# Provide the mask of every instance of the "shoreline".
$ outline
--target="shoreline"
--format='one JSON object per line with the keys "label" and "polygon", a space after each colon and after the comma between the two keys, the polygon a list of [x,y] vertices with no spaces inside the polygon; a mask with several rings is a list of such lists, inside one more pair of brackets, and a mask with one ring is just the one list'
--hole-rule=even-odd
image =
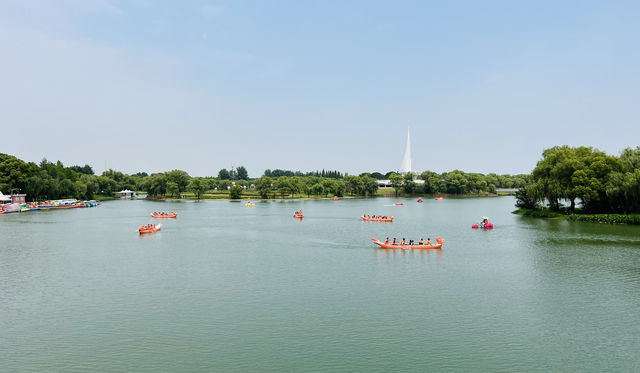
{"label": "shoreline", "polygon": [[547,208],[531,209],[518,208],[511,213],[525,217],[552,220],[565,220],[577,222],[584,222],[602,224],[627,225],[640,225],[640,214],[592,214],[570,213],[565,214],[561,212],[552,211]]}
{"label": "shoreline", "polygon": [[[150,197],[138,198],[157,201],[177,201],[190,200],[195,201],[204,200],[202,201],[211,200],[244,201],[248,200],[255,201],[272,201],[295,200],[336,200],[335,197],[330,197],[300,196],[280,198],[262,198],[258,196],[244,196],[238,199],[234,199],[223,196],[211,198],[197,198],[190,196],[184,198],[162,197]],[[489,194],[478,194],[460,195],[450,194],[428,195],[423,194],[421,195],[413,195],[409,196],[405,195],[400,195],[396,197],[392,195],[362,196],[348,196],[338,197],[337,200],[350,199],[370,199],[383,198],[412,199],[416,198],[431,199],[435,200],[437,196],[446,199],[486,198],[493,198],[509,196],[511,195]]]}

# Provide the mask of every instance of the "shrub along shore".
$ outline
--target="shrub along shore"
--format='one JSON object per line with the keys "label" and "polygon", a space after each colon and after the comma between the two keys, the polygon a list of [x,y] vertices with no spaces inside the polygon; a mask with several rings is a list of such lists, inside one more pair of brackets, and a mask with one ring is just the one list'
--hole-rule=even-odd
{"label": "shrub along shore", "polygon": [[617,224],[640,225],[640,214],[591,214],[581,213],[580,209],[572,213],[569,209],[562,209],[559,211],[553,211],[545,207],[541,207],[534,209],[526,209],[520,208],[512,212],[522,216],[549,219],[564,220],[605,224]]}

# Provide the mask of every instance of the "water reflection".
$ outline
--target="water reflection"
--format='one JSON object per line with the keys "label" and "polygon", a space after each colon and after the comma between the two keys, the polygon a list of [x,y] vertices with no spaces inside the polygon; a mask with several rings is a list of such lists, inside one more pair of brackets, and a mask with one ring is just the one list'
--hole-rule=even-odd
{"label": "water reflection", "polygon": [[374,255],[380,255],[382,254],[386,256],[395,255],[409,255],[432,256],[442,256],[443,252],[443,249],[412,249],[390,248],[374,248]]}

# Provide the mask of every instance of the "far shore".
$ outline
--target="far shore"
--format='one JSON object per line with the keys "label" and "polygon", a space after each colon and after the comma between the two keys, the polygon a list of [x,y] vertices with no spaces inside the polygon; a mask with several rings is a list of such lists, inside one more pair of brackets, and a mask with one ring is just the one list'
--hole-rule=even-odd
{"label": "far shore", "polygon": [[475,198],[498,197],[506,196],[511,194],[482,193],[466,194],[414,194],[410,195],[404,194],[400,194],[396,197],[395,191],[383,191],[374,196],[351,196],[351,195],[339,197],[329,196],[310,196],[302,194],[297,194],[285,196],[275,195],[269,198],[262,198],[256,194],[244,194],[240,199],[233,199],[229,197],[229,193],[223,192],[205,193],[197,199],[193,193],[183,193],[181,198],[162,196],[151,196],[147,195],[144,199],[155,200],[219,200],[242,201],[250,200],[254,201],[297,200],[334,200],[336,197],[338,200],[347,199],[362,199],[383,198],[397,198],[401,199],[414,198],[432,199],[439,198],[453,198],[457,199],[466,198]]}

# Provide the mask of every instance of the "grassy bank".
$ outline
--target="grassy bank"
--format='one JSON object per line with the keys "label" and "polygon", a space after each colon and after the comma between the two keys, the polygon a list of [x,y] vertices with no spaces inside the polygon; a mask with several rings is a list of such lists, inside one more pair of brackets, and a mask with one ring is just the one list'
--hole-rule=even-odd
{"label": "grassy bank", "polygon": [[572,214],[567,217],[568,220],[575,221],[589,222],[605,224],[621,224],[636,225],[640,225],[640,214],[594,214],[588,215],[576,214]]}
{"label": "grassy bank", "polygon": [[[426,198],[444,197],[445,198],[467,198],[488,197],[492,197],[501,196],[501,194],[497,194],[485,192],[481,193],[455,194],[439,193],[436,195],[433,194],[417,193],[408,194],[401,192],[398,193],[398,198],[402,197],[415,198],[421,197]],[[376,196],[383,197],[396,197],[396,193],[394,188],[379,188]]]}
{"label": "grassy bank", "polygon": [[555,212],[545,207],[541,207],[537,209],[527,209],[519,208],[511,213],[515,214],[528,217],[542,218],[549,219],[565,219],[566,215],[559,212]]}
{"label": "grassy bank", "polygon": [[101,195],[94,195],[94,198],[95,200],[104,201],[114,200],[115,198],[113,196]]}
{"label": "grassy bank", "polygon": [[514,211],[512,213],[523,216],[550,219],[565,219],[571,221],[590,222],[604,224],[617,224],[640,225],[640,214],[594,214],[572,213],[566,208],[558,212],[552,211],[548,208],[544,207],[540,207],[536,209],[523,209],[521,208]]}

